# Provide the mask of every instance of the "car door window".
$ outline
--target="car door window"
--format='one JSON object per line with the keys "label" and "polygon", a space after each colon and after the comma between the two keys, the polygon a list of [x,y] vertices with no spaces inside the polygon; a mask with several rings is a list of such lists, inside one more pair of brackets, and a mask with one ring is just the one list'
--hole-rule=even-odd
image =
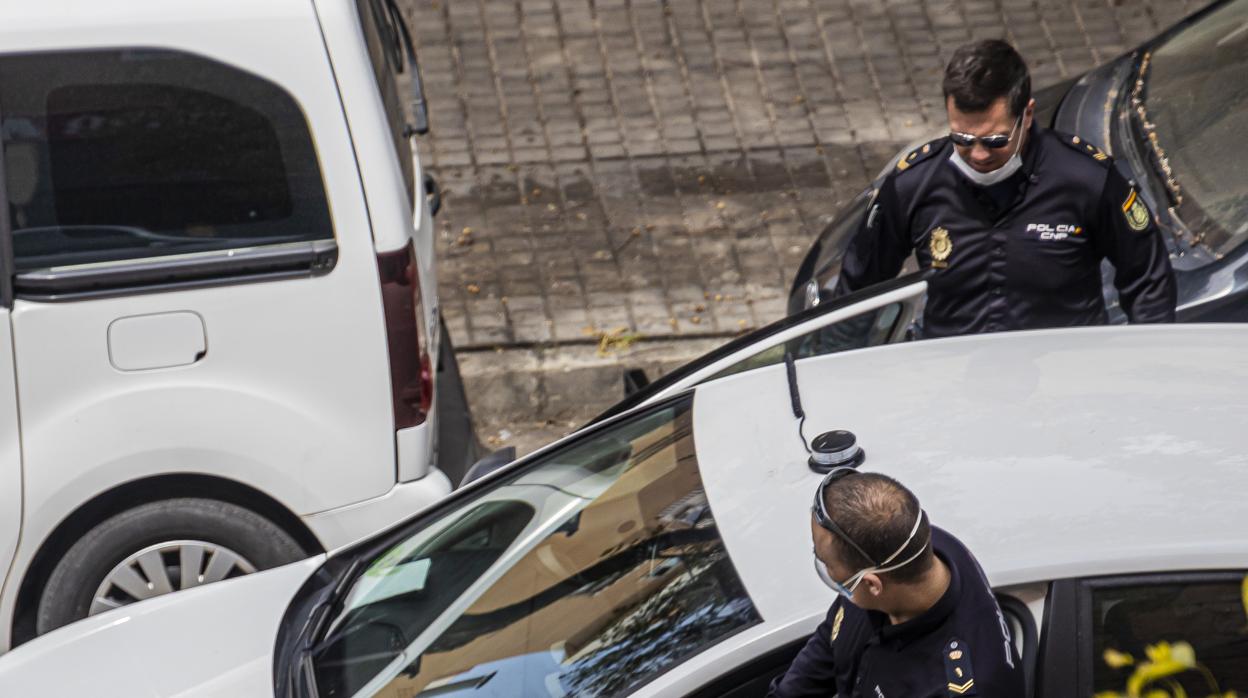
{"label": "car door window", "polygon": [[489,486],[441,517],[400,539],[363,567],[311,655],[319,696],[546,695],[622,695],[690,657],[761,620],[723,545],[700,477],[694,445],[691,397],[686,397],[601,430]]}
{"label": "car door window", "polygon": [[1090,625],[1091,690],[1085,692],[1103,698],[1132,695],[1181,696],[1248,695],[1248,579],[1241,573],[1220,575],[1180,576],[1092,582],[1086,588],[1085,597]]}
{"label": "car door window", "polygon": [[906,303],[896,302],[868,310],[825,327],[818,328],[805,335],[764,349],[718,372],[705,380],[712,380],[783,362],[786,351],[792,353],[795,360],[881,345],[893,341],[904,333],[901,320],[906,314]]}
{"label": "car door window", "polygon": [[21,271],[333,238],[333,232],[319,166],[305,117],[293,98],[274,83],[216,61],[170,50],[126,49],[6,55],[0,58],[0,102],[3,106],[4,167],[16,270]]}
{"label": "car door window", "polygon": [[700,383],[783,361],[786,350],[794,352],[796,358],[806,358],[900,340],[905,336],[905,328],[920,313],[927,286],[923,272],[878,284],[779,321],[749,335],[732,341],[695,362],[674,371],[616,406],[612,411],[659,400]]}

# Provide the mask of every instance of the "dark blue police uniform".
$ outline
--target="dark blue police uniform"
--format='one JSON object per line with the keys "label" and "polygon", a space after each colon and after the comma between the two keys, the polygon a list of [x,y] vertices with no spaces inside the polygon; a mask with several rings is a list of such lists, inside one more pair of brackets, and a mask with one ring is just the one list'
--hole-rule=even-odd
{"label": "dark blue police uniform", "polygon": [[1169,256],[1151,213],[1132,185],[1114,168],[1108,156],[1089,143],[1032,125],[1025,145],[1020,170],[1003,182],[987,187],[974,184],[949,161],[955,147],[946,136],[905,155],[880,185],[873,202],[847,250],[835,294],[840,295],[896,276],[912,250],[923,269],[933,269],[923,321],[923,335],[933,337],[996,331],[1101,324],[1107,322],[1100,267],[1102,258],[1111,261],[1122,306],[1131,322],[1166,322],[1174,320],[1177,293]]}
{"label": "dark blue police uniform", "polygon": [[864,610],[839,598],[784,675],[773,682],[769,695],[778,698],[814,697],[917,698],[956,696],[990,696],[994,698],[1024,697],[1024,672],[1002,613],[978,563],[962,543],[942,529],[932,527],[933,552],[950,568],[950,586],[932,608],[908,622],[892,625],[885,613]]}

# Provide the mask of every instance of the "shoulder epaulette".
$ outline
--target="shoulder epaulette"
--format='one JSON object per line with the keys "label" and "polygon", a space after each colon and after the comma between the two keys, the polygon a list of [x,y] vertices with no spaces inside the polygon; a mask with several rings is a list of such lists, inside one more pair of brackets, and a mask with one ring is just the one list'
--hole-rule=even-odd
{"label": "shoulder epaulette", "polygon": [[1082,153],[1090,157],[1099,162],[1108,162],[1109,156],[1102,151],[1095,145],[1079,137],[1054,132],[1058,139],[1069,147]]}
{"label": "shoulder epaulette", "polygon": [[958,639],[954,638],[947,643],[944,649],[944,661],[946,670],[947,686],[947,691],[946,695],[952,697],[978,695],[972,672],[972,664],[970,654],[970,648]]}
{"label": "shoulder epaulette", "polygon": [[903,155],[898,161],[895,168],[896,172],[904,171],[910,167],[929,158],[937,152],[941,150],[947,137],[945,136],[929,142]]}

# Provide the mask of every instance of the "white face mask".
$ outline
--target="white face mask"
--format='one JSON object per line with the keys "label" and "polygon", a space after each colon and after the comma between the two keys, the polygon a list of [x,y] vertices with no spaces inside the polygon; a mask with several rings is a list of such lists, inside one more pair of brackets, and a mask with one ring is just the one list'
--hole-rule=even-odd
{"label": "white face mask", "polygon": [[1020,154],[1022,139],[1021,133],[1012,156],[998,169],[985,173],[977,171],[961,157],[955,147],[950,157],[950,162],[963,174],[974,183],[980,186],[990,186],[1004,181],[1017,172],[1021,167],[1022,163]]}

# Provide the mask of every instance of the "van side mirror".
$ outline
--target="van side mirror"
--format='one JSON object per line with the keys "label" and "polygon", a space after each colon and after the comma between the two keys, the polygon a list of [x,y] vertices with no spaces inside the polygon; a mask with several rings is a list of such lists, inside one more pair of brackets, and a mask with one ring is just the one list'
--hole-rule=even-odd
{"label": "van side mirror", "polygon": [[469,468],[458,487],[462,487],[473,481],[499,469],[512,462],[516,459],[516,450],[513,445],[494,451],[480,459]]}

